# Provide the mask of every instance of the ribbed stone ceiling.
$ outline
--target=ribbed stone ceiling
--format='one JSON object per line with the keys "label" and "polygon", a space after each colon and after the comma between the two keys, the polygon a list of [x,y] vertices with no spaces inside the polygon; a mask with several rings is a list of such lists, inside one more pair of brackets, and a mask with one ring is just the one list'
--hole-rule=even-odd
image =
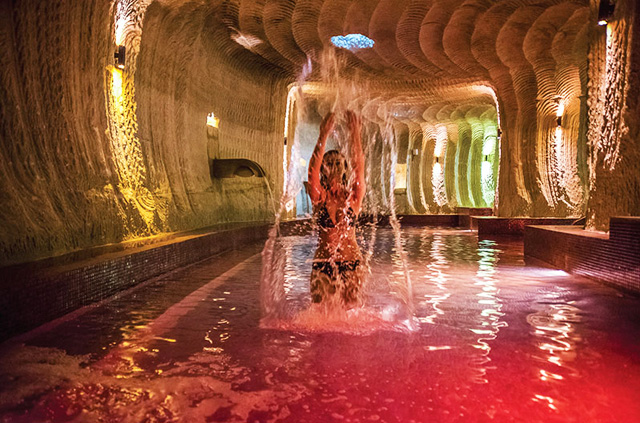
{"label": "ribbed stone ceiling", "polygon": [[[547,99],[555,97],[559,87],[567,91],[575,90],[586,70],[587,29],[591,22],[589,0],[304,0],[232,0],[216,4],[216,19],[227,28],[226,38],[217,41],[228,43],[230,54],[243,55],[245,60],[258,66],[268,64],[293,77],[297,75],[309,58],[317,66],[323,50],[336,48],[329,42],[332,36],[360,33],[376,41],[373,48],[350,51],[338,49],[339,58],[347,64],[343,76],[358,75],[362,78],[379,82],[379,89],[411,92],[410,97],[430,98],[447,102],[450,86],[460,98],[460,89],[468,89],[468,100],[485,103],[487,95],[478,96],[477,86],[485,85],[493,88],[504,107],[522,108],[522,98]],[[217,37],[225,37],[223,31],[213,31]],[[406,94],[399,94],[398,101],[409,98]],[[535,109],[535,101],[527,106]]]}
{"label": "ribbed stone ceiling", "polygon": [[[579,141],[579,131],[587,88],[587,56],[590,37],[596,29],[596,0],[231,0],[209,3],[214,9],[210,37],[240,61],[268,72],[275,70],[294,81],[308,62],[313,70],[305,81],[325,81],[327,51],[333,51],[340,66],[340,79],[364,81],[366,88],[362,109],[367,119],[381,123],[390,119],[407,126],[412,133],[420,131],[428,138],[439,126],[448,125],[448,140],[455,143],[460,132],[489,122],[495,127],[484,134],[501,134],[500,159],[501,213],[542,215],[578,213],[584,203],[584,169],[575,163],[584,143]],[[351,51],[334,47],[331,43],[332,36],[360,33],[375,41],[373,48]],[[557,130],[556,116],[562,117],[562,131]],[[449,200],[464,191],[446,193]],[[452,174],[447,190],[457,184]]]}

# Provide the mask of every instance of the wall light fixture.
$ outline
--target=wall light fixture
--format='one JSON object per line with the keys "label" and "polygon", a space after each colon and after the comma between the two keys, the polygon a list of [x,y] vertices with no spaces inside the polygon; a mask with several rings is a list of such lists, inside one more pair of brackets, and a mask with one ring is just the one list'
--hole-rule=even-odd
{"label": "wall light fixture", "polygon": [[213,112],[207,115],[207,123],[206,121],[207,126],[215,128],[218,128],[219,124],[219,118],[215,116]]}
{"label": "wall light fixture", "polygon": [[124,70],[125,66],[126,56],[126,47],[122,45],[118,45],[120,46],[117,46],[117,50],[115,51],[114,56],[115,66],[120,69]]}
{"label": "wall light fixture", "polygon": [[435,158],[435,162],[438,163],[439,163],[439,158],[437,155]]}
{"label": "wall light fixture", "polygon": [[562,125],[562,117],[564,113],[564,104],[561,97],[558,97],[554,99],[554,101],[557,105],[556,114],[556,119],[557,127],[561,127]]}

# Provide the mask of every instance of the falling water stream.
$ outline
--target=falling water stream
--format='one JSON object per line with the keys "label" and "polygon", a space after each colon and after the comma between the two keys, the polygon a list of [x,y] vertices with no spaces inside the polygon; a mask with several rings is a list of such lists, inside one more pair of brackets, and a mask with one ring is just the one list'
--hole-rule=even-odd
{"label": "falling water stream", "polygon": [[[363,256],[367,274],[378,272],[372,261],[377,231],[376,225],[380,212],[387,212],[395,238],[395,253],[401,265],[401,270],[386,276],[387,295],[396,301],[385,300],[386,306],[381,308],[376,305],[376,299],[371,296],[364,297],[364,306],[348,311],[341,306],[314,305],[298,308],[287,302],[283,283],[285,262],[279,227],[283,215],[301,190],[307,169],[301,163],[300,156],[301,146],[299,137],[289,137],[286,128],[285,136],[293,141],[281,199],[274,226],[271,230],[263,252],[261,285],[262,321],[264,327],[292,328],[314,330],[336,330],[354,332],[394,328],[401,330],[415,329],[414,308],[410,275],[402,243],[400,227],[395,211],[394,185],[395,179],[396,141],[391,118],[388,114],[381,113],[387,120],[370,121],[363,115],[363,151],[367,157],[365,176],[368,195],[365,199],[364,212],[372,218],[367,231],[359,231],[360,244],[364,247]],[[344,113],[351,110],[361,116],[364,109],[376,107],[377,100],[373,98],[366,85],[355,78],[344,78],[345,63],[339,59],[334,50],[325,50],[318,61],[318,69],[314,70],[310,60],[291,90],[287,107],[288,114],[293,108],[291,100],[295,101],[298,122],[309,120],[307,113],[319,113],[322,117],[331,111],[336,115],[336,128],[330,140],[349,162],[351,151]],[[372,175],[376,166],[382,169],[388,169],[389,180],[381,182],[389,185],[382,189],[374,185]],[[382,140],[384,154],[378,162],[374,161],[373,146],[376,135]],[[363,290],[366,294],[369,277],[365,278]],[[383,204],[389,205],[385,210],[380,210]],[[315,80],[308,81],[313,75]]]}

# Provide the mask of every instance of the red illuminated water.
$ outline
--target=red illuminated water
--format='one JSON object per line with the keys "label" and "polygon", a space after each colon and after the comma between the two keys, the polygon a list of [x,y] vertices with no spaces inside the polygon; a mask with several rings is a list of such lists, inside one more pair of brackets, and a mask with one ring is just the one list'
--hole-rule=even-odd
{"label": "red illuminated water", "polygon": [[415,316],[408,320],[399,317],[387,280],[403,270],[395,254],[392,232],[381,229],[378,233],[368,289],[368,307],[332,316],[309,308],[308,281],[315,242],[313,237],[286,237],[281,239],[286,258],[284,289],[289,312],[287,319],[261,326],[259,300],[260,244],[183,268],[31,334],[21,346],[4,345],[0,357],[0,422],[58,421],[83,422],[474,422],[640,422],[640,344],[639,299],[587,280],[542,267],[524,266],[521,241],[480,241],[468,231],[404,229],[403,234],[414,290]]}

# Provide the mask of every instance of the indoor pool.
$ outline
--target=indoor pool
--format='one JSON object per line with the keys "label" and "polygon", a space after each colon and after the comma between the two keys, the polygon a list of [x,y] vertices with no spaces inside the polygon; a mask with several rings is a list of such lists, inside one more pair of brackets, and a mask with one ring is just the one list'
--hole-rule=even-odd
{"label": "indoor pool", "polygon": [[[640,421],[640,299],[617,290],[556,270],[525,263],[521,239],[479,240],[472,231],[404,228],[401,236],[407,260],[401,260],[391,229],[377,229],[364,307],[333,315],[310,309],[308,280],[316,241],[313,235],[282,237],[277,242],[284,255],[283,296],[288,312],[279,322],[261,323],[260,286],[262,244],[251,245],[166,274],[99,304],[81,310],[3,346],[0,356],[0,421],[7,422],[399,422],[633,422]],[[411,304],[402,304],[395,293],[393,279],[402,280],[408,271],[414,292]],[[412,314],[399,317],[402,306]]]}

